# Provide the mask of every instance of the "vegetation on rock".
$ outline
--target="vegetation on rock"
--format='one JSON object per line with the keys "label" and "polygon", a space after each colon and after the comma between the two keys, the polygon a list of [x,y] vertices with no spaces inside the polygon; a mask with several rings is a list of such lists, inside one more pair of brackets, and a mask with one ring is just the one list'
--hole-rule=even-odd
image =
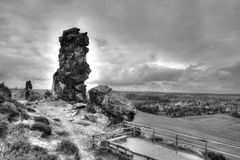
{"label": "vegetation on rock", "polygon": [[41,138],[42,136],[42,138],[46,138],[46,137],[51,135],[52,134],[51,127],[48,125],[44,123],[38,122],[36,123],[34,123],[31,127],[30,129],[33,131],[38,131],[42,132]]}

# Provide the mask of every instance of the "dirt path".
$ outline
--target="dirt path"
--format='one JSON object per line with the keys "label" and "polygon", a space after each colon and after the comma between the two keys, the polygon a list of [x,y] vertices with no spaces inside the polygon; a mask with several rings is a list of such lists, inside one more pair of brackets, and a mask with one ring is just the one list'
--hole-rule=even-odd
{"label": "dirt path", "polygon": [[[36,109],[38,114],[41,115],[46,116],[50,121],[54,119],[60,119],[60,122],[57,123],[59,124],[61,129],[69,133],[69,139],[73,142],[78,146],[81,157],[81,159],[88,160],[93,160],[95,159],[93,153],[91,149],[91,135],[98,133],[102,133],[104,129],[104,127],[98,124],[94,123],[93,122],[90,126],[86,126],[76,123],[81,120],[81,116],[82,117],[84,113],[81,113],[76,116],[74,115],[74,111],[70,105],[63,101],[56,101],[54,102],[42,102],[35,106],[35,110]],[[53,129],[54,131],[54,126]]]}

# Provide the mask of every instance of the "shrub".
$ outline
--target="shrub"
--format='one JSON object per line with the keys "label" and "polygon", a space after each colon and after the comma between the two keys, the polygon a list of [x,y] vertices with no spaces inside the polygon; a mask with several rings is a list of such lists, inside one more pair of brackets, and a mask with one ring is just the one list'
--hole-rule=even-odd
{"label": "shrub", "polygon": [[58,118],[54,118],[53,120],[58,122],[62,121]]}
{"label": "shrub", "polygon": [[9,130],[8,126],[8,123],[5,121],[0,121],[0,138],[5,138],[6,137],[8,133],[8,128]]}
{"label": "shrub", "polygon": [[29,125],[21,123],[20,123],[18,124],[17,124],[13,126],[9,129],[9,134],[11,134],[15,136],[23,135],[25,132],[25,128],[29,128],[28,129],[30,128]]}
{"label": "shrub", "polygon": [[13,103],[9,102],[4,102],[6,103],[0,104],[0,113],[3,114],[7,115],[7,119],[9,122],[16,121],[19,117],[20,116],[24,119],[29,119],[30,116],[29,116],[23,108],[20,107],[22,106],[18,106]]}
{"label": "shrub", "polygon": [[43,138],[47,138],[46,137],[51,135],[52,132],[51,131],[50,125],[49,127],[47,124],[39,122],[35,123],[30,127],[32,128],[29,128],[33,131],[39,131],[44,133],[40,136]]}
{"label": "shrub", "polygon": [[4,83],[0,83],[0,96],[1,98],[0,103],[6,100],[10,100],[12,96],[10,89],[7,87],[6,87]]}
{"label": "shrub", "polygon": [[78,153],[79,150],[75,144],[68,140],[62,140],[57,146],[56,152],[57,151],[62,152],[66,154],[71,155]]}
{"label": "shrub", "polygon": [[31,102],[43,99],[43,95],[41,95],[41,93],[36,92],[32,91],[28,99],[29,102]]}
{"label": "shrub", "polygon": [[159,110],[159,104],[156,102],[142,102],[144,103],[140,103],[136,104],[136,109],[140,111],[143,111],[144,112],[158,115],[160,111]]}
{"label": "shrub", "polygon": [[57,134],[60,136],[69,136],[69,133],[68,132],[63,130],[64,131],[56,131],[56,135]]}
{"label": "shrub", "polygon": [[9,146],[8,149],[3,156],[4,159],[19,160],[26,160],[24,159],[33,160],[56,160],[59,158],[55,155],[48,154],[47,150],[39,146],[32,145],[28,142],[23,140],[18,140]]}
{"label": "shrub", "polygon": [[227,158],[223,155],[219,153],[212,152],[208,152],[207,154],[210,159],[211,160],[227,160]]}
{"label": "shrub", "polygon": [[48,119],[46,117],[42,116],[36,116],[38,117],[34,117],[34,121],[36,122],[40,122],[48,125],[50,124]]}
{"label": "shrub", "polygon": [[30,107],[28,107],[27,110],[29,112],[36,112],[35,109],[34,109]]}
{"label": "shrub", "polygon": [[151,137],[152,142],[154,140],[156,142],[163,142],[165,140],[161,137],[157,136],[155,136],[153,140],[153,137]]}

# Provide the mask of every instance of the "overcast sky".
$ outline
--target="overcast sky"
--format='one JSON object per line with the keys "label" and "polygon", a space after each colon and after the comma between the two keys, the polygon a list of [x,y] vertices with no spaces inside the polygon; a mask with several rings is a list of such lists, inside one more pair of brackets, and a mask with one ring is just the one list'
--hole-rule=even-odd
{"label": "overcast sky", "polygon": [[23,87],[26,80],[32,80],[34,88],[52,88],[52,76],[58,67],[58,58],[59,44],[58,39],[63,30],[74,27],[80,28],[82,32],[88,32],[90,40],[89,52],[87,56],[92,71],[87,82],[88,88],[101,84],[109,85],[118,90],[185,92],[235,93],[240,93],[240,0],[234,0],[112,0],[0,0],[0,80],[10,87]]}

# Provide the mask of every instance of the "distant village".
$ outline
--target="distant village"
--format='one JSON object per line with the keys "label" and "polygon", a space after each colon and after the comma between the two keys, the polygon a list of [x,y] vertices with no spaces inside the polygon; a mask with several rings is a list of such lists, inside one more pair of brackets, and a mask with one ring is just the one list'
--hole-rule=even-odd
{"label": "distant village", "polygon": [[183,94],[175,94],[157,95],[141,95],[134,93],[128,93],[126,96],[127,98],[132,100],[138,110],[145,112],[159,115],[163,115],[173,117],[180,117],[191,116],[217,114],[217,113],[228,114],[240,118],[240,96],[234,95],[225,96],[217,95],[205,95]]}

